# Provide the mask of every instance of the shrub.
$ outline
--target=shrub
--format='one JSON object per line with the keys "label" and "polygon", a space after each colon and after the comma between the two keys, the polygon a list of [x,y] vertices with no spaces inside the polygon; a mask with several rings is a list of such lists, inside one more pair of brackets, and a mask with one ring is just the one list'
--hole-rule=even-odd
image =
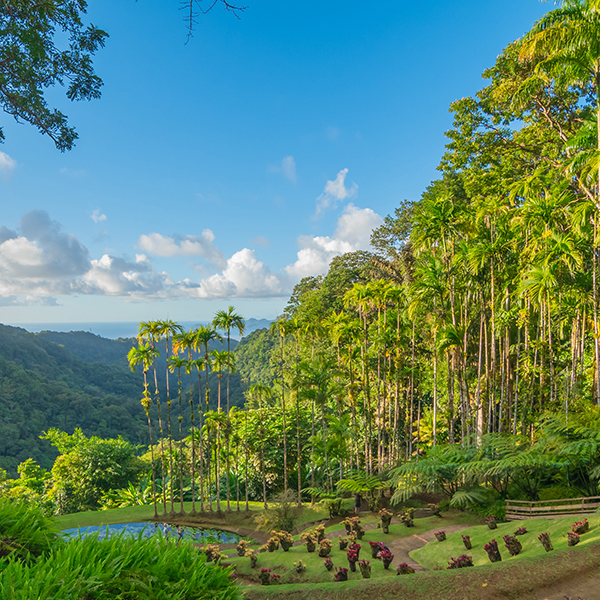
{"label": "shrub", "polygon": [[389,549],[384,548],[381,552],[379,556],[383,563],[384,567],[384,569],[388,570],[390,565],[393,560],[394,556]]}
{"label": "shrub", "polygon": [[305,542],[308,552],[314,552],[316,548],[316,544],[317,542],[313,532],[309,531],[307,532],[303,532],[300,536],[301,540]]}
{"label": "shrub", "polygon": [[585,533],[589,531],[589,523],[586,517],[583,521],[579,522],[575,522],[572,526],[572,532],[576,534],[581,534]]}
{"label": "shrub", "polygon": [[293,547],[294,540],[292,536],[289,532],[285,531],[278,531],[277,535],[280,544],[284,552],[287,552],[292,545]]}
{"label": "shrub", "polygon": [[401,516],[400,517],[401,522],[407,527],[413,527],[414,525],[413,521],[414,513],[414,509],[410,508],[406,510],[405,510]]}
{"label": "shrub", "polygon": [[485,517],[484,521],[487,526],[491,530],[497,529],[497,526],[496,517],[492,515],[491,516]]}
{"label": "shrub", "polygon": [[503,538],[506,547],[508,551],[511,556],[515,556],[519,554],[522,550],[522,543],[518,540],[516,536],[505,535]]}
{"label": "shrub", "polygon": [[276,536],[272,536],[274,537],[269,538],[266,545],[267,545],[268,552],[273,552],[278,549],[279,543],[279,538]]}
{"label": "shrub", "polygon": [[334,578],[335,581],[347,581],[348,579],[348,569],[341,567],[337,567],[336,570],[336,574]]}
{"label": "shrub", "polygon": [[393,515],[391,512],[384,508],[378,513],[381,519],[382,527],[384,534],[389,534],[389,528]]}
{"label": "shrub", "polygon": [[379,552],[381,552],[382,547],[380,543],[376,542],[371,542],[370,540],[369,544],[371,549],[371,555],[374,559],[378,557]]}
{"label": "shrub", "polygon": [[204,548],[204,554],[205,552],[207,562],[213,562],[211,561],[217,562],[222,556],[219,551],[219,546],[216,544],[207,544]]}
{"label": "shrub", "polygon": [[526,527],[519,527],[515,532],[515,536],[523,535],[527,533],[527,531]]}
{"label": "shrub", "polygon": [[436,538],[439,542],[445,541],[446,540],[446,536],[445,531],[439,531],[434,534]]}
{"label": "shrub", "polygon": [[280,579],[280,575],[276,574],[271,574],[269,580],[270,580],[270,584],[278,584]]}
{"label": "shrub", "polygon": [[218,597],[223,600],[235,600],[238,596],[238,589],[229,578],[233,569],[207,562],[204,553],[198,551],[191,541],[183,540],[179,543],[157,543],[155,538],[139,538],[133,541],[122,536],[114,536],[109,539],[99,540],[97,534],[75,539],[60,545],[44,559],[30,565],[11,560],[3,569],[0,579],[0,598],[9,598],[13,600],[53,600],[58,598],[62,600],[103,599],[122,597],[131,600],[148,600],[151,589],[153,598],[201,598]]}
{"label": "shrub", "polygon": [[553,547],[548,533],[543,533],[538,536],[538,540],[542,543],[546,552],[552,551]]}
{"label": "shrub", "polygon": [[271,569],[261,569],[261,571],[259,575],[259,579],[262,585],[268,585],[270,584],[271,574]]}
{"label": "shrub", "polygon": [[363,560],[358,563],[361,573],[362,577],[366,579],[371,577],[371,569],[370,562],[368,561]]}
{"label": "shrub", "polygon": [[447,569],[455,569],[469,567],[473,567],[474,565],[472,559],[472,557],[464,554],[456,558],[452,557],[448,564]]}
{"label": "shrub", "polygon": [[462,535],[462,538],[464,546],[469,550],[472,549],[472,545],[471,543],[470,536],[468,535]]}
{"label": "shrub", "polygon": [[255,568],[257,565],[258,557],[254,550],[252,549],[251,549],[246,552],[244,556],[249,557],[250,561],[250,564],[251,568]]}
{"label": "shrub", "polygon": [[488,555],[489,558],[492,563],[501,561],[502,560],[500,552],[498,548],[498,545],[495,539],[488,543],[489,544],[484,545],[484,549]]}
{"label": "shrub", "polygon": [[407,574],[411,574],[415,573],[415,570],[406,563],[403,563],[398,566],[397,570],[397,574],[400,575]]}
{"label": "shrub", "polygon": [[0,500],[0,557],[21,560],[27,560],[34,559],[48,552],[51,548],[59,543],[59,539],[57,535],[52,529],[51,521],[45,517],[41,509],[33,508],[21,503],[4,500]]}
{"label": "shrub", "polygon": [[580,540],[580,536],[576,533],[568,532],[567,535],[567,541],[569,548],[578,544]]}
{"label": "shrub", "polygon": [[320,543],[325,537],[325,526],[321,524],[321,525],[317,526],[314,531],[316,536],[317,542],[318,543]]}
{"label": "shrub", "polygon": [[319,545],[319,549],[318,553],[320,557],[324,558],[330,554],[332,548],[332,544],[331,540],[327,539],[323,539],[320,543]]}
{"label": "shrub", "polygon": [[306,569],[306,565],[300,560],[299,559],[298,563],[294,562],[294,567],[297,573],[301,573],[305,571]]}
{"label": "shrub", "polygon": [[340,536],[338,537],[339,545],[339,549],[343,551],[344,550],[347,548],[349,541],[347,537]]}
{"label": "shrub", "polygon": [[353,572],[357,571],[356,570],[356,563],[359,559],[359,551],[355,550],[356,549],[349,548],[347,551],[347,557],[349,564],[350,570]]}
{"label": "shrub", "polygon": [[236,548],[237,555],[240,557],[245,556],[247,555],[247,551],[248,541],[244,539],[240,540]]}
{"label": "shrub", "polygon": [[324,564],[325,568],[329,571],[332,571],[334,566],[331,558],[326,558],[324,562]]}
{"label": "shrub", "polygon": [[433,516],[437,516],[440,518],[442,518],[441,510],[440,505],[431,503],[427,505],[431,510]]}

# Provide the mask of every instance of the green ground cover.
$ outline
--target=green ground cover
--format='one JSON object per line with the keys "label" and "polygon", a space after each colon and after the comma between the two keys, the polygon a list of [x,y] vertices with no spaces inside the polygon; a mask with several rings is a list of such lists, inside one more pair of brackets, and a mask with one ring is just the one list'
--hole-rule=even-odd
{"label": "green ground cover", "polygon": [[[248,558],[235,556],[235,549],[226,550],[228,564],[236,565],[237,573],[243,578],[256,579],[261,568],[269,568],[281,577],[280,583],[310,583],[332,581],[335,571],[329,572],[324,567],[324,558],[319,557],[317,551],[309,553],[304,545],[291,547],[287,553],[280,549],[272,553],[266,552],[259,554],[257,567],[252,569]],[[363,538],[359,542],[361,546],[360,559],[370,561],[372,569],[371,578],[384,578],[396,575],[396,567],[399,562],[396,558],[389,570],[385,570],[381,561],[371,558],[370,541],[377,542],[383,541],[388,546],[395,540],[424,533],[436,527],[480,522],[482,518],[465,512],[451,511],[442,518],[434,517],[415,519],[415,527],[408,528],[401,524],[391,524],[389,534],[383,534],[381,528],[367,530]],[[330,556],[335,567],[348,567],[346,551],[339,550],[338,537],[329,535],[344,529],[343,525],[337,523],[326,528],[326,536],[334,542]],[[363,526],[380,521],[377,514],[361,515],[361,522]],[[300,560],[306,565],[306,571],[299,573],[295,572],[294,563]],[[357,567],[357,573],[348,572],[349,580],[363,579]],[[258,545],[249,546],[256,549]],[[296,540],[300,536],[294,536]]]}
{"label": "green ground cover", "polygon": [[[80,527],[110,525],[121,523],[141,522],[153,520],[154,510],[152,505],[146,505],[98,511],[90,511],[57,516],[54,519],[55,527],[60,530]],[[244,504],[238,512],[233,504],[231,513],[222,512],[220,515],[215,512],[197,516],[194,520],[200,523],[204,520],[211,523],[219,523],[223,525],[254,527],[254,518],[264,510],[262,502],[249,502],[251,516],[246,513]],[[327,518],[327,512],[320,507],[304,507],[298,516],[297,523],[298,527]],[[184,518],[185,522],[191,522],[190,513],[192,509],[192,502],[185,502],[184,509],[187,513]],[[171,519],[169,515],[164,520],[177,522],[178,518],[177,514]],[[162,520],[161,507],[159,507],[159,520]],[[176,504],[175,509],[178,510],[180,504]]]}
{"label": "green ground cover", "polygon": [[[463,554],[472,555],[474,566],[489,564],[489,558],[483,546],[494,538],[497,542],[503,561],[518,561],[528,558],[547,554],[538,538],[541,533],[548,532],[555,550],[574,550],[567,547],[567,532],[571,531],[572,524],[576,521],[581,521],[584,517],[580,517],[565,517],[553,520],[545,519],[538,519],[500,523],[496,530],[491,530],[485,525],[480,525],[467,529],[447,534],[447,538],[444,542],[433,541],[419,549],[413,551],[409,554],[414,560],[429,570],[445,569],[451,557],[457,557]],[[510,556],[502,538],[507,534],[512,535],[521,526],[527,527],[527,533],[518,537],[523,547],[522,552],[514,558]],[[590,528],[589,532],[581,535],[581,541],[577,547],[583,547],[594,542],[600,542],[600,516],[588,517]],[[467,551],[462,540],[462,534],[471,536],[472,549]],[[440,524],[440,531],[445,528]]]}

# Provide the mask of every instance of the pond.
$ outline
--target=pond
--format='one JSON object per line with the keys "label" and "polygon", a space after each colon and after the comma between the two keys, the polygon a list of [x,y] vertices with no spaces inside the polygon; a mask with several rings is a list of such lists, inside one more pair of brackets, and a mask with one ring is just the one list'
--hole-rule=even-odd
{"label": "pond", "polygon": [[145,538],[158,534],[176,540],[180,538],[193,540],[202,543],[237,543],[243,538],[235,533],[214,529],[203,529],[185,526],[163,524],[142,522],[75,528],[62,530],[61,535],[68,539],[77,536],[84,536],[98,533],[98,537],[102,539],[108,536],[119,534],[129,537],[137,537],[141,534]]}

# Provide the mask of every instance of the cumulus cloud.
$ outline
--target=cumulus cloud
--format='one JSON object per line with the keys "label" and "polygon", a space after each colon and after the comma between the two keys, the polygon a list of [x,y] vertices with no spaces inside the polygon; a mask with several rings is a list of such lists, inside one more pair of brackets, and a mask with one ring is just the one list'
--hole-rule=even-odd
{"label": "cumulus cloud", "polygon": [[189,257],[198,256],[202,257],[219,268],[225,267],[226,262],[223,254],[214,243],[215,235],[210,229],[204,229],[201,236],[188,235],[171,237],[165,236],[158,233],[152,233],[148,235],[141,235],[138,244],[139,248],[151,255],[164,257],[185,256]]}
{"label": "cumulus cloud", "polygon": [[280,173],[284,175],[287,179],[293,183],[296,183],[297,181],[296,165],[294,157],[290,155],[283,158],[279,166],[268,166],[268,172],[275,173]]}
{"label": "cumulus cloud", "polygon": [[285,270],[290,276],[298,278],[317,275],[325,273],[332,259],[345,253],[368,249],[370,245],[370,235],[372,230],[380,225],[384,220],[370,208],[361,209],[350,203],[345,208],[337,223],[336,229],[333,236],[300,236],[298,240],[299,250],[297,254],[297,260],[292,264],[287,266]]}
{"label": "cumulus cloud", "polygon": [[348,173],[348,168],[344,168],[338,172],[334,181],[328,180],[325,185],[323,193],[318,196],[316,200],[316,211],[315,216],[319,216],[325,208],[331,207],[336,208],[338,203],[352,197],[356,194],[358,187],[356,183],[352,183],[351,187],[346,187],[345,180]]}
{"label": "cumulus cloud", "polygon": [[271,271],[269,267],[259,260],[255,251],[245,248],[233,254],[228,260],[222,273],[203,279],[196,288],[193,295],[202,298],[242,297],[246,298],[277,297],[286,295],[289,291],[289,287],[284,279]]}
{"label": "cumulus cloud", "polygon": [[91,261],[90,268],[83,278],[82,292],[104,295],[140,297],[145,296],[161,296],[173,283],[172,279],[165,273],[157,273],[146,256],[142,254],[137,255],[134,263],[120,257],[116,257],[105,254],[100,259]]}
{"label": "cumulus cloud", "polygon": [[107,219],[106,215],[101,213],[99,209],[95,209],[91,214],[91,218],[95,223],[99,223],[107,220]]}
{"label": "cumulus cloud", "polygon": [[0,152],[0,177],[5,180],[9,179],[17,165],[17,162],[7,154],[1,151]]}

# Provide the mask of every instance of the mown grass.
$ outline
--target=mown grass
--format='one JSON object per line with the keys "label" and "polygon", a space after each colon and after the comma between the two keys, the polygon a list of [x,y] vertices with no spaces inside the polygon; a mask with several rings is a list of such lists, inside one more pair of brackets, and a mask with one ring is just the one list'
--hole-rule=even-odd
{"label": "mown grass", "polygon": [[[291,547],[287,553],[280,549],[272,553],[266,552],[259,554],[257,567],[252,569],[248,558],[236,556],[233,549],[227,551],[227,564],[235,565],[238,573],[244,578],[257,579],[261,568],[270,568],[272,572],[281,576],[281,583],[311,583],[332,581],[335,571],[329,572],[324,567],[325,559],[318,556],[318,552],[309,553],[304,545]],[[371,558],[370,541],[390,544],[393,540],[423,533],[441,525],[469,524],[481,521],[480,517],[457,511],[453,511],[442,518],[432,517],[414,520],[415,526],[408,528],[401,524],[392,524],[387,535],[379,528],[368,530],[359,542],[361,544],[360,559],[370,561],[372,569],[371,578],[384,578],[396,576],[396,566],[401,562],[396,559],[389,570],[385,570],[381,561]],[[335,567],[348,567],[346,551],[339,550],[338,538],[327,535],[344,528],[340,523],[326,528],[326,535],[334,542],[330,555]],[[375,514],[360,516],[363,525],[379,521],[379,517]],[[306,572],[296,573],[293,563],[300,560],[306,565]],[[357,567],[357,573],[348,572],[349,580],[356,580],[362,577]]]}
{"label": "mown grass", "polygon": [[[56,528],[60,530],[80,527],[109,525],[123,523],[143,522],[153,520],[154,514],[154,509],[152,505],[146,505],[99,511],[90,511],[58,516],[54,519]],[[194,522],[227,525],[237,527],[241,526],[252,529],[255,527],[254,518],[264,511],[263,504],[258,502],[249,502],[250,516],[245,510],[245,504],[241,504],[241,509],[238,513],[235,504],[232,504],[232,511],[228,513],[224,511],[220,514],[215,512],[198,515],[193,519],[189,515],[192,509],[192,502],[186,502],[183,507],[187,514],[183,517],[178,516],[179,504],[175,505],[176,514],[172,518],[168,513],[164,520],[177,522],[179,519],[188,523]],[[302,508],[298,515],[297,525],[301,527],[309,523],[327,518],[327,512],[320,507],[307,507]],[[162,517],[162,506],[159,506],[159,521]]]}
{"label": "mown grass", "polygon": [[538,600],[542,598],[571,596],[574,589],[580,589],[582,581],[586,585],[585,600],[591,600],[598,587],[598,565],[600,561],[600,543],[592,542],[584,546],[553,552],[543,556],[533,556],[517,562],[509,561],[475,568],[422,572],[413,575],[378,577],[367,580],[356,578],[347,582],[324,582],[316,582],[309,585],[299,583],[283,585],[245,587],[244,600],[347,600],[371,600],[375,598],[382,600],[405,598],[416,600]]}
{"label": "mown grass", "polygon": [[[434,541],[419,549],[412,551],[409,556],[428,570],[442,569],[446,568],[451,557],[457,557],[463,554],[472,555],[474,566],[489,564],[489,558],[483,546],[494,538],[497,542],[503,560],[512,562],[547,554],[538,538],[541,533],[548,532],[555,550],[574,550],[567,547],[567,532],[571,531],[572,524],[576,521],[581,521],[584,517],[565,517],[556,520],[537,519],[504,523],[499,523],[496,530],[491,530],[484,524],[460,531],[447,534],[447,539],[442,542]],[[502,538],[506,535],[512,535],[521,526],[527,527],[527,533],[518,537],[523,547],[522,552],[514,558],[510,556]],[[591,543],[600,541],[600,516],[587,517],[590,523],[590,532],[581,535],[581,540],[578,547],[583,547]],[[462,534],[471,536],[472,549],[467,551],[462,540]],[[444,527],[440,525],[439,529],[443,531]]]}

